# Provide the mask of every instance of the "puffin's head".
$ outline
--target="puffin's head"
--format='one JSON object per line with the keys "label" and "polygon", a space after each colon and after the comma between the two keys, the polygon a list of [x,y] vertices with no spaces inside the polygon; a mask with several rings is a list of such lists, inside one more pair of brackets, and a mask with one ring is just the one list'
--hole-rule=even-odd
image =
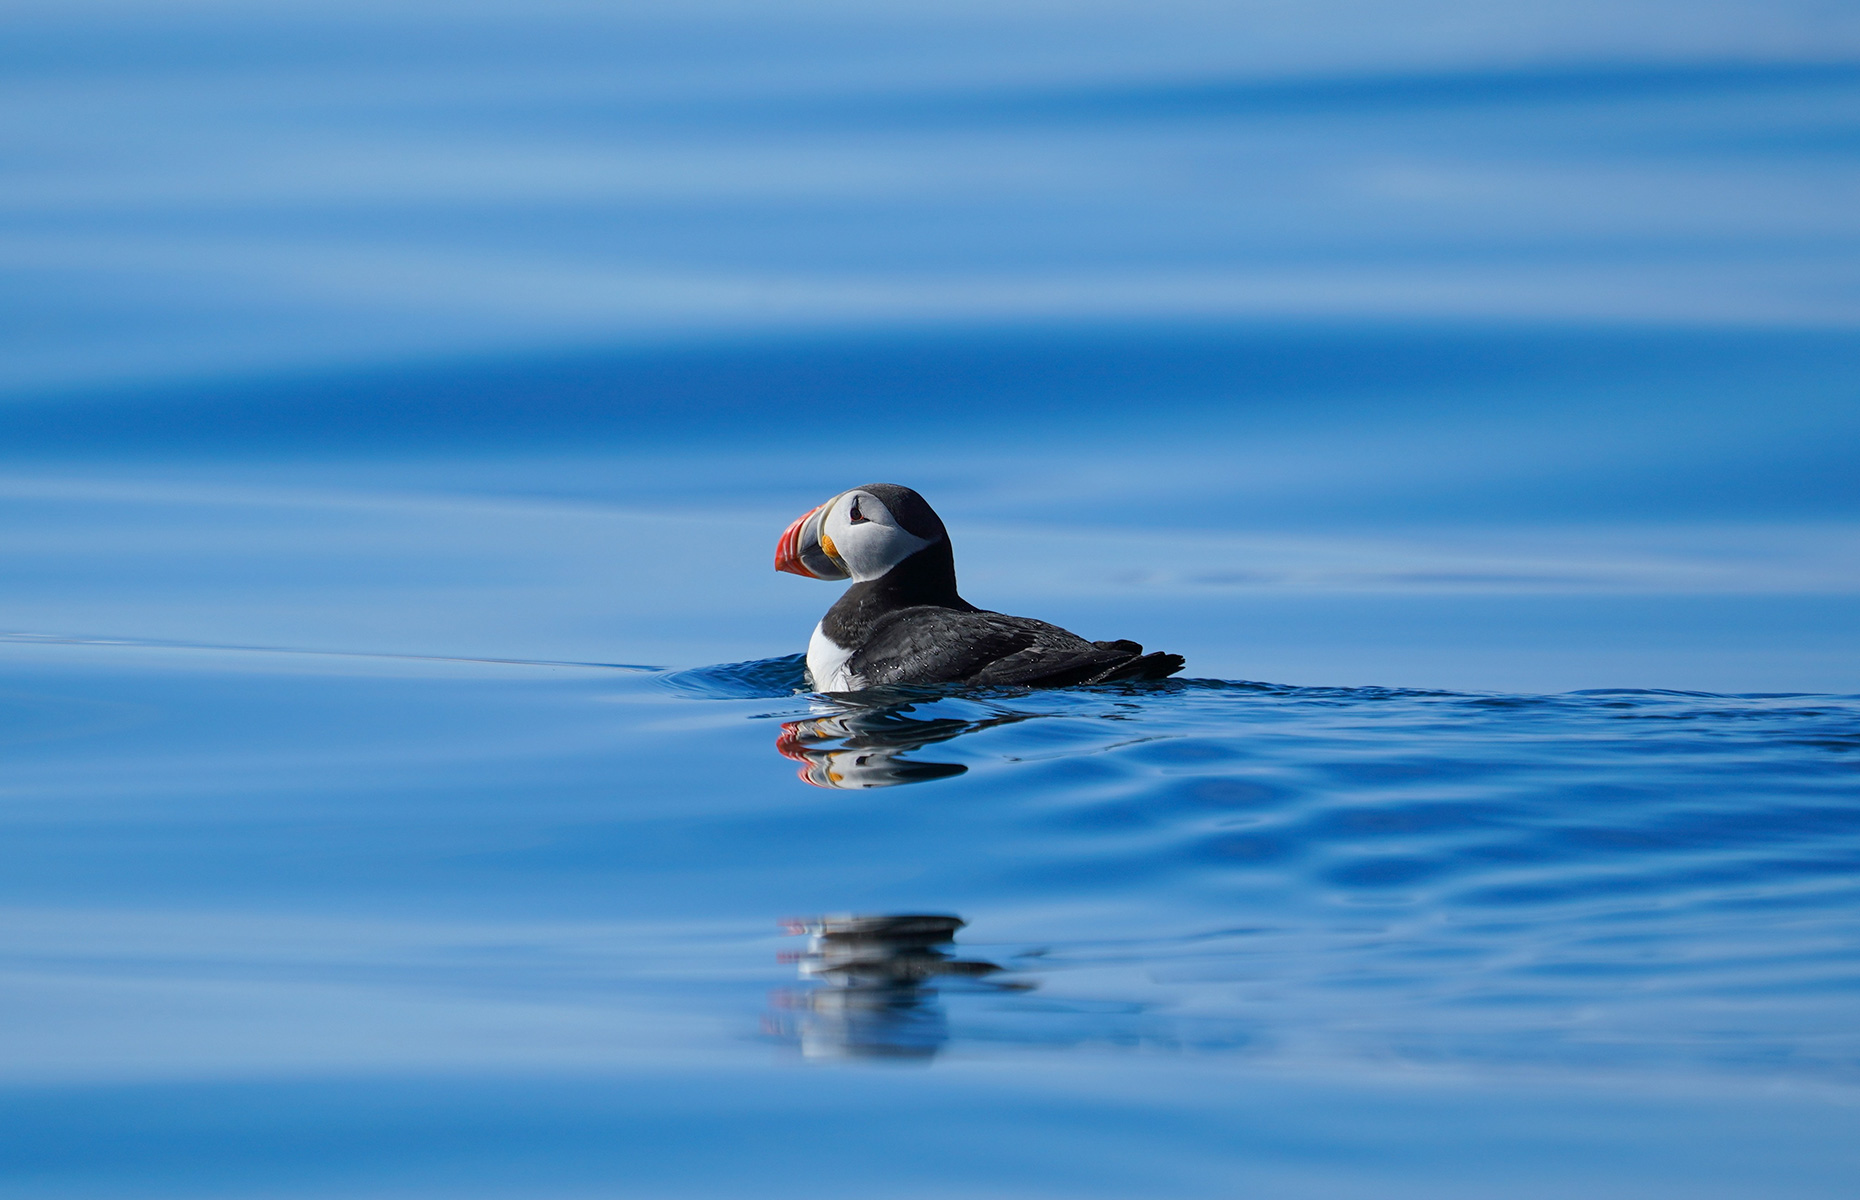
{"label": "puffin's head", "polygon": [[894,484],[870,484],[839,494],[800,517],[785,530],[777,545],[775,569],[817,579],[866,581],[879,578],[910,555],[947,537],[941,520],[916,491]]}

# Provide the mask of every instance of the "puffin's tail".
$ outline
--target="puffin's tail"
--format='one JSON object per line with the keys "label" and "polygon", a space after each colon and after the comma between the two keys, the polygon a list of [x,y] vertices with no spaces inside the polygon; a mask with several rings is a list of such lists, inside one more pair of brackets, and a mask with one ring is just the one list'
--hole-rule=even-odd
{"label": "puffin's tail", "polygon": [[1183,669],[1185,665],[1184,656],[1163,652],[1153,652],[1146,654],[1138,654],[1095,675],[1085,682],[1094,683],[1134,680],[1155,680],[1167,677]]}

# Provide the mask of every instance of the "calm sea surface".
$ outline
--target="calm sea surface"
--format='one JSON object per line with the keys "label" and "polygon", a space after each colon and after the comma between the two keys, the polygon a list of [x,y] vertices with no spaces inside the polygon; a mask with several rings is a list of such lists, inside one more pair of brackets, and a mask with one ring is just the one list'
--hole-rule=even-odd
{"label": "calm sea surface", "polygon": [[344,656],[16,638],[6,642],[5,1022],[8,1194],[790,1194],[1213,1195],[1253,1186],[1275,1195],[1847,1195],[1860,1160],[1858,697],[1605,691],[1545,696],[1185,680],[1047,693],[800,695],[794,657],[706,670]]}
{"label": "calm sea surface", "polygon": [[[64,0],[8,5],[0,59],[0,1196],[10,1200],[560,1200],[745,1196],[1158,1200],[1846,1200],[1860,1193],[1860,35],[1851,6],[1807,0],[1501,5],[1465,0],[659,3]],[[1188,657],[1176,681],[1061,692],[803,694],[796,655],[836,589],[770,570],[779,530],[829,494],[879,479],[917,486],[947,519],[970,600]]]}

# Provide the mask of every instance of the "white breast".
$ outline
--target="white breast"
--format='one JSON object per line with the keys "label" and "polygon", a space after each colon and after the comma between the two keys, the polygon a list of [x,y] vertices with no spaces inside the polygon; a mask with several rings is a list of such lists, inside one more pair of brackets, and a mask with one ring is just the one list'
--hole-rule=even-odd
{"label": "white breast", "polygon": [[823,628],[818,624],[810,639],[806,660],[810,684],[816,691],[842,691],[857,690],[860,685],[847,669],[847,664],[853,654],[852,650],[840,646],[824,633]]}

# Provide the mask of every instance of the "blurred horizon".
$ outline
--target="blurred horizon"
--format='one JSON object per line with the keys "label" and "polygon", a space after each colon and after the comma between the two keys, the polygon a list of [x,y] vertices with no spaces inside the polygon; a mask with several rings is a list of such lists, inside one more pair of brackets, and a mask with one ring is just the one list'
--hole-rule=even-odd
{"label": "blurred horizon", "polygon": [[[792,650],[830,593],[767,581],[756,534],[834,490],[882,477],[919,486],[952,521],[972,599],[1088,623],[1122,620],[1227,675],[1488,688],[1590,686],[1860,690],[1860,382],[1860,14],[1843,5],[1658,2],[1499,9],[1470,3],[854,4],[280,4],[79,2],[9,10],[0,234],[12,319],[0,327],[0,459],[18,515],[6,542],[19,581],[1,621],[16,631],[405,649],[408,597],[358,582],[371,543],[314,531],[330,512],[372,510],[375,528],[433,525],[400,562],[453,580],[445,604],[479,616],[425,650],[678,663]],[[566,532],[595,511],[626,545],[668,514],[721,554],[634,557],[625,575]],[[597,619],[634,589],[722,599],[716,626],[757,636],[658,638],[674,618]],[[512,545],[468,537],[485,505],[523,508],[538,525]],[[517,577],[567,580],[511,609],[492,597]]]}
{"label": "blurred horizon", "polygon": [[11,333],[5,389],[14,394],[616,344],[984,322],[1334,317],[1853,329],[1860,315],[1855,279],[1860,16],[1837,4],[1637,4],[1494,10],[1476,3],[856,5],[631,4],[156,4],[83,2],[12,7],[6,61],[8,178],[0,252],[34,299]]}

